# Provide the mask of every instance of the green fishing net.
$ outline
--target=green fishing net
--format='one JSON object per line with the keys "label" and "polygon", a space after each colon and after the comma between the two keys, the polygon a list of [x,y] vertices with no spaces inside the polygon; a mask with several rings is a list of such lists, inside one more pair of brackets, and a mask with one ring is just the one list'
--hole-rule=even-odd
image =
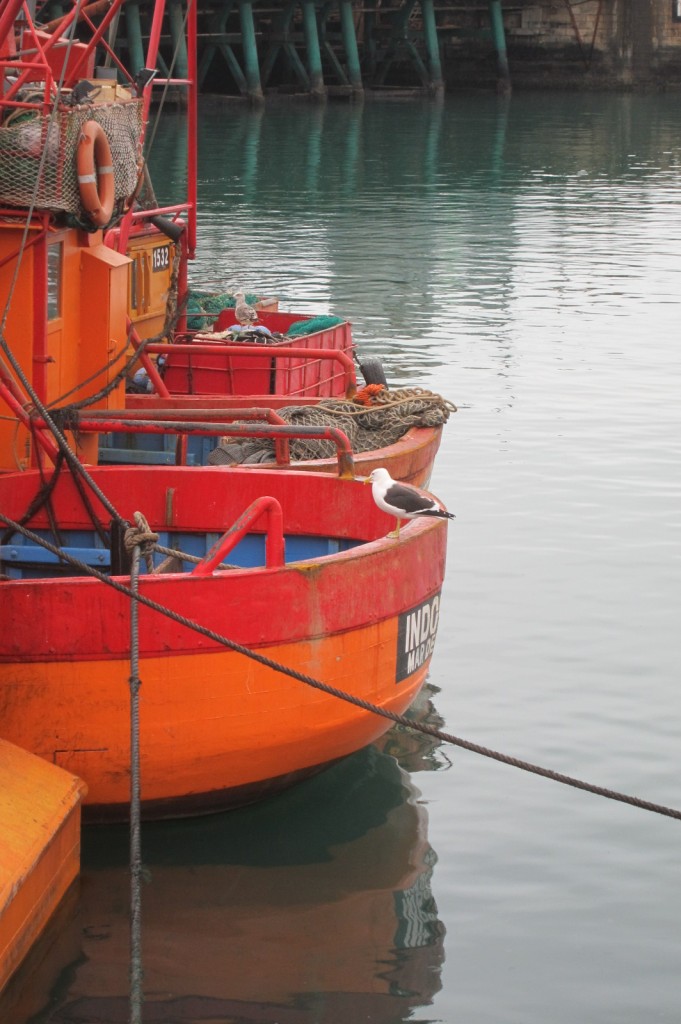
{"label": "green fishing net", "polygon": [[342,317],[334,316],[327,316],[322,315],[309,319],[293,322],[286,332],[286,337],[299,337],[315,333],[335,326],[343,323]]}
{"label": "green fishing net", "polygon": [[[190,290],[186,309],[188,316],[187,325],[190,330],[203,330],[211,325],[222,310],[228,308],[233,308],[235,304],[235,297],[229,293],[212,293]],[[258,301],[259,296],[255,294],[248,294],[244,297],[247,303],[254,304]]]}

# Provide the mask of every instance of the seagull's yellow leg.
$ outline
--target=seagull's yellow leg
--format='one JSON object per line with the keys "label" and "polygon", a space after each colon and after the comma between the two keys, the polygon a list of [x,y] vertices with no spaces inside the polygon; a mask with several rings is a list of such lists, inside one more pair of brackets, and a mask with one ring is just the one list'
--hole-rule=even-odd
{"label": "seagull's yellow leg", "polygon": [[388,534],[388,538],[393,539],[399,539],[400,531],[400,519],[396,517],[396,529]]}

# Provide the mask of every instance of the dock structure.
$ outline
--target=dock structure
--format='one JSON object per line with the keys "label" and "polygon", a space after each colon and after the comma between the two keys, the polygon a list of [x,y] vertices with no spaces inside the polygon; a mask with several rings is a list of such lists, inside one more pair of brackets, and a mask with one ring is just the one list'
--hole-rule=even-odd
{"label": "dock structure", "polygon": [[[275,95],[305,96],[317,101],[334,95],[354,99],[393,92],[437,96],[447,87],[496,87],[498,92],[510,93],[512,78],[517,85],[539,87],[681,87],[681,3],[658,0],[168,0],[158,65],[161,76],[181,81],[187,76],[188,60],[183,30],[189,4],[195,3],[198,17],[198,81],[201,92],[242,98],[255,104]],[[126,0],[120,18],[106,40],[129,68],[142,69],[155,0]],[[77,0],[28,0],[40,8],[41,21],[60,16]],[[107,0],[83,0],[83,18],[101,18]]]}
{"label": "dock structure", "polygon": [[[474,14],[482,32],[496,53],[500,79],[509,80],[501,0],[482,0],[466,4],[429,0],[198,0],[198,84],[202,91],[238,95],[253,102],[261,102],[267,94],[302,94],[314,99],[325,99],[328,95],[361,98],[365,90],[407,89],[433,95],[443,92],[442,41],[451,30],[447,12],[466,10]],[[143,55],[151,12],[152,0],[127,0],[115,47],[123,51],[127,63],[139,71],[144,65]],[[186,52],[183,45],[182,22],[187,0],[170,0],[161,72],[167,75],[172,64],[173,77],[182,78],[186,73]]]}

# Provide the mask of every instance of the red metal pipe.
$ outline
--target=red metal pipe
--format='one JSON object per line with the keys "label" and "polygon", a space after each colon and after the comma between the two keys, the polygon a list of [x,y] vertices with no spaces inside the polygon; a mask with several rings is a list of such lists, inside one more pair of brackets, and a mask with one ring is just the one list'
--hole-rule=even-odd
{"label": "red metal pipe", "polygon": [[146,372],[156,391],[161,397],[170,398],[171,396],[159,373],[156,365],[149,357],[147,353],[151,346],[148,346],[140,352],[141,340],[129,317],[126,318],[126,323],[130,341],[137,352],[139,352],[139,358]]}
{"label": "red metal pipe", "polygon": [[[228,433],[230,437],[263,438],[275,441],[279,438],[294,439],[311,439],[332,441],[336,447],[340,478],[354,478],[354,459],[351,445],[347,435],[338,428],[295,425],[271,425],[255,427],[250,425],[235,424],[227,421],[191,423],[179,421],[149,421],[121,418],[99,418],[80,415],[77,419],[77,428],[83,432],[104,433],[114,432],[129,433],[150,433],[154,434],[171,433],[210,436]],[[44,421],[36,419],[34,423],[41,428],[45,426]]]}
{"label": "red metal pipe", "polygon": [[[134,221],[167,212],[178,212],[186,209],[186,204],[164,210],[158,209],[153,209],[135,212],[133,202],[115,232],[108,233],[106,237],[106,244],[113,247],[113,240],[117,237],[117,250],[122,253],[126,252],[131,228]],[[146,58],[146,67],[153,69],[157,67],[158,51],[160,42],[162,25],[165,9],[165,0],[156,0]],[[142,125],[138,140],[139,150],[142,153],[148,124],[152,92],[151,82],[143,91],[142,100]],[[165,396],[168,392],[160,391]]]}
{"label": "red metal pipe", "polygon": [[0,261],[0,268],[15,259],[18,259],[30,247],[41,241],[46,237],[47,229],[44,228],[32,238],[23,243],[21,247],[8,254],[2,259]]}
{"label": "red metal pipe", "polygon": [[264,515],[267,517],[266,534],[266,568],[277,568],[284,565],[283,513],[279,502],[271,496],[261,496],[254,501],[211,548],[202,561],[198,563],[192,571],[193,576],[206,576],[211,574],[230,552],[249,531],[255,522]]}
{"label": "red metal pipe", "polygon": [[[108,9],[111,5],[111,0],[95,0],[95,2],[81,8],[78,16],[78,20],[95,16]],[[60,16],[42,26],[43,31],[53,34],[55,30],[61,26],[64,16]],[[120,0],[121,7],[127,0]]]}
{"label": "red metal pipe", "polygon": [[[287,424],[285,420],[272,408],[256,408],[220,410],[181,410],[171,407],[169,408],[156,408],[152,411],[142,410],[91,410],[88,414],[88,418],[119,418],[129,420],[155,422],[179,417],[189,423],[215,420],[216,415],[234,421],[242,420],[265,421],[271,424]],[[274,441],[276,462],[283,465],[290,463],[289,439],[279,439]],[[179,465],[185,462],[178,460]]]}
{"label": "red metal pipe", "polygon": [[15,21],[23,4],[23,0],[6,0],[7,5],[0,15],[0,40],[5,40],[8,36],[13,27]]}
{"label": "red metal pipe", "polygon": [[189,205],[188,222],[187,254],[189,259],[193,259],[195,255],[197,236],[197,223],[198,141],[198,91],[197,68],[197,12],[198,0],[188,0],[189,6],[187,14],[187,41],[189,85],[188,92],[188,123],[187,127],[188,143],[188,159],[187,176],[188,186],[187,197]]}
{"label": "red metal pipe", "polygon": [[213,421],[218,417],[230,420],[265,420],[273,424],[283,424],[287,423],[274,409],[266,408],[244,408],[185,410],[179,410],[173,406],[168,407],[156,407],[152,410],[134,409],[112,410],[103,409],[99,410],[94,409],[89,411],[87,415],[89,419],[96,418],[119,418],[129,420],[165,420],[174,418],[189,422]]}
{"label": "red metal pipe", "polygon": [[[87,48],[82,54],[74,63],[71,73],[74,80],[92,51],[96,50],[97,45],[104,36],[113,20],[122,6],[123,0],[111,0],[107,12],[87,44]],[[162,0],[158,0],[159,5],[163,5]]]}
{"label": "red metal pipe", "polygon": [[[146,67],[156,69],[159,48],[161,36],[162,24],[165,12],[165,0],[157,0],[154,6],[154,11],[150,33],[146,58]],[[151,99],[151,89],[146,89],[144,97],[144,114],[143,123],[147,124]]]}
{"label": "red metal pipe", "polygon": [[23,411],[29,401],[21,390],[18,383],[11,374],[9,368],[0,356],[0,380],[5,386],[15,401]]}
{"label": "red metal pipe", "polygon": [[[32,69],[42,68],[45,73],[45,90],[48,95],[49,84],[53,81],[52,73],[45,56],[61,38],[61,34],[55,32],[43,46],[36,37],[36,57],[10,88],[4,98],[6,100],[12,99],[28,79]],[[61,19],[63,23],[62,28],[67,28],[73,20],[76,12],[75,7]],[[26,8],[25,12],[26,22],[30,29],[36,30],[33,20]],[[0,29],[4,23],[0,22]],[[0,32],[0,39],[4,37]]]}
{"label": "red metal pipe", "polygon": [[44,405],[47,401],[47,370],[50,359],[48,352],[47,327],[46,317],[48,280],[47,267],[47,258],[46,231],[41,234],[40,239],[36,246],[33,262],[33,320],[34,324],[32,354],[32,384],[38,397]]}
{"label": "red metal pipe", "polygon": [[0,364],[0,397],[6,404],[25,428],[30,431],[33,424],[37,426],[34,435],[43,450],[54,464],[58,454],[58,448],[51,439],[42,431],[47,427],[43,420],[42,427],[34,422],[14,393],[15,387],[14,382],[6,376],[1,363]]}

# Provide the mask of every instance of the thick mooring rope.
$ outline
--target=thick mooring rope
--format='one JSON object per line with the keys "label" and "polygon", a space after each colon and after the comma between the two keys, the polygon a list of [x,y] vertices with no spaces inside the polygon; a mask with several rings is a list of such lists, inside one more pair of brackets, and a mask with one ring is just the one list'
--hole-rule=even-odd
{"label": "thick mooring rope", "polygon": [[131,637],[130,676],[129,680],[130,702],[130,880],[131,887],[130,897],[130,1024],[142,1024],[143,981],[141,937],[142,933],[141,904],[142,859],[141,854],[141,789],[140,766],[139,695],[141,682],[139,676],[139,589],[139,569],[142,546],[138,543],[133,546],[130,581],[132,597],[130,611]]}
{"label": "thick mooring rope", "polygon": [[511,766],[584,791],[681,821],[681,810],[656,803],[583,781],[499,752],[448,733],[433,726],[411,721],[405,716],[394,713],[275,661],[191,620],[114,580],[56,547],[0,512],[0,521],[19,531],[30,540],[55,554],[84,573],[101,581],[129,598],[154,610],[183,626],[263,665],[297,680],[315,689],[376,714],[408,729],[416,731]]}

